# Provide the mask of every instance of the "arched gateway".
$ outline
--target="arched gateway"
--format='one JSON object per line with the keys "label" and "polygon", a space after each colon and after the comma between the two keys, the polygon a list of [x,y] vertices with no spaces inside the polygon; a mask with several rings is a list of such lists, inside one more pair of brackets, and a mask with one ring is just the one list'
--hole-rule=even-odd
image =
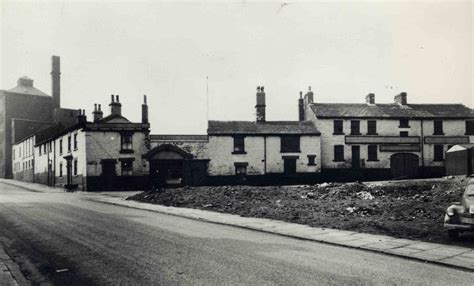
{"label": "arched gateway", "polygon": [[207,175],[207,164],[208,160],[195,160],[193,155],[174,145],[168,144],[162,144],[152,149],[143,157],[149,161],[149,169],[150,181],[153,187],[177,187],[185,185],[202,185],[204,182]]}
{"label": "arched gateway", "polygon": [[418,177],[419,173],[419,158],[416,154],[408,153],[397,153],[392,155],[390,159],[390,163],[391,173],[393,178],[414,178]]}

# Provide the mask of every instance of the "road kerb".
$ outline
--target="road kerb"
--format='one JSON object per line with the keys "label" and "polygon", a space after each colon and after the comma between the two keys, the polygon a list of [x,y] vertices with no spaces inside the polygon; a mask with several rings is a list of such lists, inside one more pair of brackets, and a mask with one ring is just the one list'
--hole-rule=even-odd
{"label": "road kerb", "polygon": [[[295,224],[259,218],[248,218],[230,214],[218,213],[208,211],[193,209],[171,207],[124,200],[120,198],[108,198],[90,198],[92,201],[125,207],[144,210],[191,219],[246,229],[285,236],[292,238],[322,243],[367,251],[409,259],[448,267],[471,272],[474,271],[474,257],[471,261],[463,257],[464,265],[461,261],[431,259],[420,255],[425,250],[415,249],[410,249],[415,252],[409,251],[405,252],[392,250],[400,250],[421,243],[425,244],[426,242],[415,241],[407,242],[411,240],[404,239],[402,246],[389,249],[380,249],[370,246],[379,243],[383,240],[388,241],[392,241],[387,239],[376,240],[380,236],[375,235],[358,233],[351,235],[361,235],[375,238],[373,242],[357,244],[356,241],[363,241],[363,238],[357,238],[353,240],[334,240],[328,239],[328,234],[340,232],[345,236],[350,236],[349,232],[326,228],[323,230],[330,230],[330,233],[318,233],[315,235],[310,233],[304,234],[300,232],[296,233],[286,232],[281,227],[287,224],[291,229]],[[271,223],[278,222],[278,227],[265,227],[265,222]],[[258,224],[253,225],[249,220],[259,220]],[[321,232],[322,228],[311,228]],[[225,220],[221,219],[225,216],[230,219]],[[466,248],[466,252],[472,250],[471,248]],[[248,220],[244,223],[237,220]],[[392,238],[395,243],[398,238]]]}

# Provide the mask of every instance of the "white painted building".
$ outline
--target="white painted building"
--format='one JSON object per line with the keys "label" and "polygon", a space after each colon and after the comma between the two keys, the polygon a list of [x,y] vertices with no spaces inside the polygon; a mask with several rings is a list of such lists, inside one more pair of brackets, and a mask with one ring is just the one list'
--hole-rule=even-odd
{"label": "white painted building", "polygon": [[[100,107],[96,105],[93,114],[94,122],[88,122],[83,111],[79,113],[76,124],[68,127],[57,125],[41,130],[34,135],[14,145],[14,150],[23,155],[17,159],[17,165],[23,165],[23,161],[33,161],[32,178],[35,182],[53,186],[59,186],[71,189],[77,189],[90,191],[107,190],[133,190],[146,188],[148,181],[148,168],[147,161],[141,156],[149,150],[148,142],[149,126],[146,102],[142,107],[143,113],[142,123],[133,123],[121,115],[121,106],[118,96],[112,97],[111,108],[111,114],[103,119]],[[25,176],[18,172],[16,178],[21,180]]]}
{"label": "white painted building", "polygon": [[33,182],[34,180],[34,169],[36,164],[34,155],[35,137],[34,135],[22,139],[12,145],[12,163],[13,179],[18,180]]}
{"label": "white painted building", "polygon": [[470,108],[460,104],[409,104],[406,92],[395,96],[394,103],[386,104],[375,103],[375,94],[366,95],[366,104],[322,103],[314,102],[313,94],[310,90],[305,96],[302,110],[304,114],[303,119],[313,121],[321,133],[321,145],[322,169],[350,169],[369,170],[375,175],[379,170],[380,174],[388,174],[392,177],[408,177],[444,175],[444,165],[445,153],[449,147],[455,144],[474,143],[474,114]]}

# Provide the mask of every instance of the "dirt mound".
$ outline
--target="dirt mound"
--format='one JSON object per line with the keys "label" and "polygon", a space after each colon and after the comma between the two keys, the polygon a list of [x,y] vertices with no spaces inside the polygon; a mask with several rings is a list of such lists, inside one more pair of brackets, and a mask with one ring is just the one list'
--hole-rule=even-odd
{"label": "dirt mound", "polygon": [[388,182],[380,183],[326,183],[308,186],[279,186],[263,187],[241,186],[201,187],[192,188],[166,189],[158,191],[141,193],[128,199],[170,206],[193,208],[235,214],[248,217],[257,217],[274,219],[313,226],[334,228],[432,241],[445,242],[447,238],[442,226],[445,210],[454,201],[459,201],[466,183],[465,179],[441,179],[437,180]]}

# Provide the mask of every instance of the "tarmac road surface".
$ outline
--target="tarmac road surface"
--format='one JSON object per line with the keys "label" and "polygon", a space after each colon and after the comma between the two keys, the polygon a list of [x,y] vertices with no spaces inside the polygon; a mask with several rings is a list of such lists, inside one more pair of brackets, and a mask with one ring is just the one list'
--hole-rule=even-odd
{"label": "tarmac road surface", "polygon": [[89,200],[99,195],[83,193],[48,193],[32,192],[0,182],[0,241],[20,265],[21,269],[34,284],[51,283],[58,285],[221,285],[275,285],[473,285],[474,273],[375,253],[300,240],[233,227],[209,223],[135,209],[99,203]]}

